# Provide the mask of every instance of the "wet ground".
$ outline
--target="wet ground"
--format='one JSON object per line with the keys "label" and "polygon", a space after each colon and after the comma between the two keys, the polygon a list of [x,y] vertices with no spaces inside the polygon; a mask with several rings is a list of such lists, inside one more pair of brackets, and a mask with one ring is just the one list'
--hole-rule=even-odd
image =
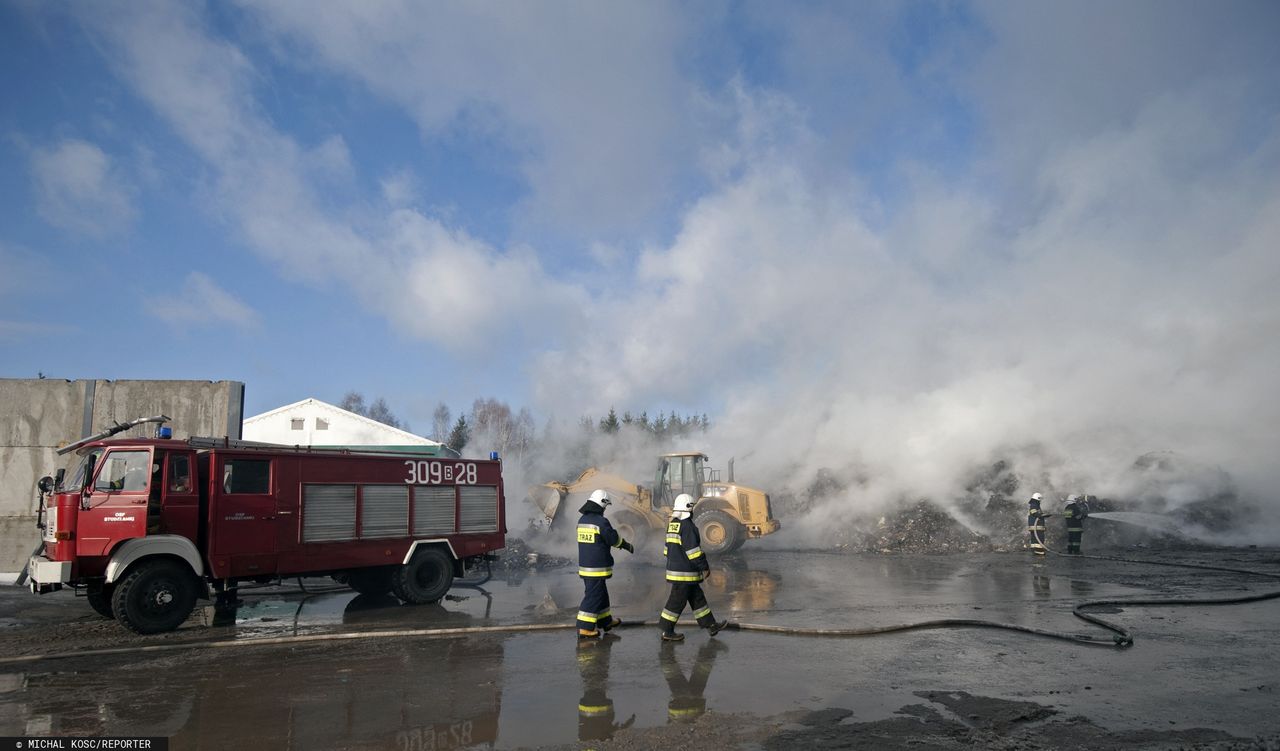
{"label": "wet ground", "polygon": [[[864,638],[820,638],[728,631],[713,639],[690,626],[685,644],[661,644],[653,627],[625,628],[614,639],[578,644],[570,630],[444,638],[386,637],[272,646],[180,650],[0,663],[0,735],[165,735],[176,749],[269,748],[451,749],[456,748],[937,748],[1280,748],[1280,599],[1244,605],[1131,608],[1104,616],[1133,628],[1137,643],[1132,648],[1095,647],[1012,632],[981,629],[928,630]],[[718,564],[706,591],[717,616],[739,622],[807,627],[855,628],[951,617],[988,619],[1077,633],[1102,633],[1070,615],[1072,603],[1085,599],[1163,596],[1232,596],[1280,588],[1280,581],[1146,565],[1054,557],[1035,563],[1022,554],[862,556],[750,550]],[[477,589],[455,588],[440,606],[410,607],[341,590],[309,595],[270,589],[245,594],[243,608],[216,623],[209,612],[164,637],[129,637],[68,593],[36,597],[16,588],[0,588],[0,658],[105,648],[395,629],[571,622],[582,590],[572,568],[527,573],[509,572]],[[611,583],[615,616],[653,621],[667,594],[658,563],[626,559]],[[1280,550],[1196,551],[1128,554],[1280,573]]]}

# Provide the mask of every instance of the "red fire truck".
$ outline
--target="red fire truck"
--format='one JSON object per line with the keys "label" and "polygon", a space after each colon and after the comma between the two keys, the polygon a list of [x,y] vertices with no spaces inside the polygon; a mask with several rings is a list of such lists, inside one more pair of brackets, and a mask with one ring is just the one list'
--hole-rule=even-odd
{"label": "red fire truck", "polygon": [[[444,596],[455,578],[505,547],[505,493],[498,456],[482,460],[280,446],[222,439],[104,438],[99,435],[72,445],[81,459],[73,471],[40,480],[42,542],[27,566],[31,591],[44,594],[69,585],[84,593],[94,610],[141,634],[173,630],[188,618],[198,598],[232,594],[241,581],[269,582],[282,577],[330,575],[363,593],[392,593],[408,603],[433,603]],[[128,423],[160,422],[163,416]]]}

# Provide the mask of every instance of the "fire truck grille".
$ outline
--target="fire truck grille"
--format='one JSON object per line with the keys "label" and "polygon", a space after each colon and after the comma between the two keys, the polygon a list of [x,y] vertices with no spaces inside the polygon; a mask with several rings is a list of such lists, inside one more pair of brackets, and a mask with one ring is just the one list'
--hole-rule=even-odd
{"label": "fire truck grille", "polygon": [[456,495],[453,487],[423,486],[415,486],[413,490],[414,516],[414,536],[429,534],[453,533],[455,526]]}
{"label": "fire truck grille", "polygon": [[497,486],[460,486],[460,523],[460,532],[497,532]]}

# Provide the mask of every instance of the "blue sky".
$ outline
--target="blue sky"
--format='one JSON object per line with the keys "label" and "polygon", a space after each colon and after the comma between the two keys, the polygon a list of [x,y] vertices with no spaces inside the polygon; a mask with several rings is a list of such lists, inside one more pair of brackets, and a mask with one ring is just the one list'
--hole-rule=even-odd
{"label": "blue sky", "polygon": [[[1159,442],[1222,464],[1261,484],[1280,419],[1268,393],[1280,357],[1274,335],[1280,120],[1280,9],[1272,2],[986,3],[594,3],[423,5],[411,3],[43,3],[5,1],[0,12],[0,376],[235,379],[245,381],[250,414],[310,396],[336,402],[347,389],[383,397],[419,431],[441,400],[458,412],[479,397],[495,397],[559,420],[629,408],[711,413],[727,446],[746,447],[762,433],[783,434],[794,449],[778,465],[883,465],[887,475],[935,486],[995,453],[1052,439],[1061,471],[1096,475]],[[941,457],[935,476],[907,471],[924,457]]]}

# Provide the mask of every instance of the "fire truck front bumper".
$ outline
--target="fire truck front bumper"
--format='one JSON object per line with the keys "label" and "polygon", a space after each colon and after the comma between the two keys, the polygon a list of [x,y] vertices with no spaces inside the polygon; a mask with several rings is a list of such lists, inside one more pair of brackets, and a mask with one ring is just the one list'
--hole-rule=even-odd
{"label": "fire truck front bumper", "polygon": [[31,557],[28,564],[29,589],[34,593],[42,594],[60,590],[65,582],[70,582],[71,570],[71,562],[64,562],[52,561],[41,555]]}

